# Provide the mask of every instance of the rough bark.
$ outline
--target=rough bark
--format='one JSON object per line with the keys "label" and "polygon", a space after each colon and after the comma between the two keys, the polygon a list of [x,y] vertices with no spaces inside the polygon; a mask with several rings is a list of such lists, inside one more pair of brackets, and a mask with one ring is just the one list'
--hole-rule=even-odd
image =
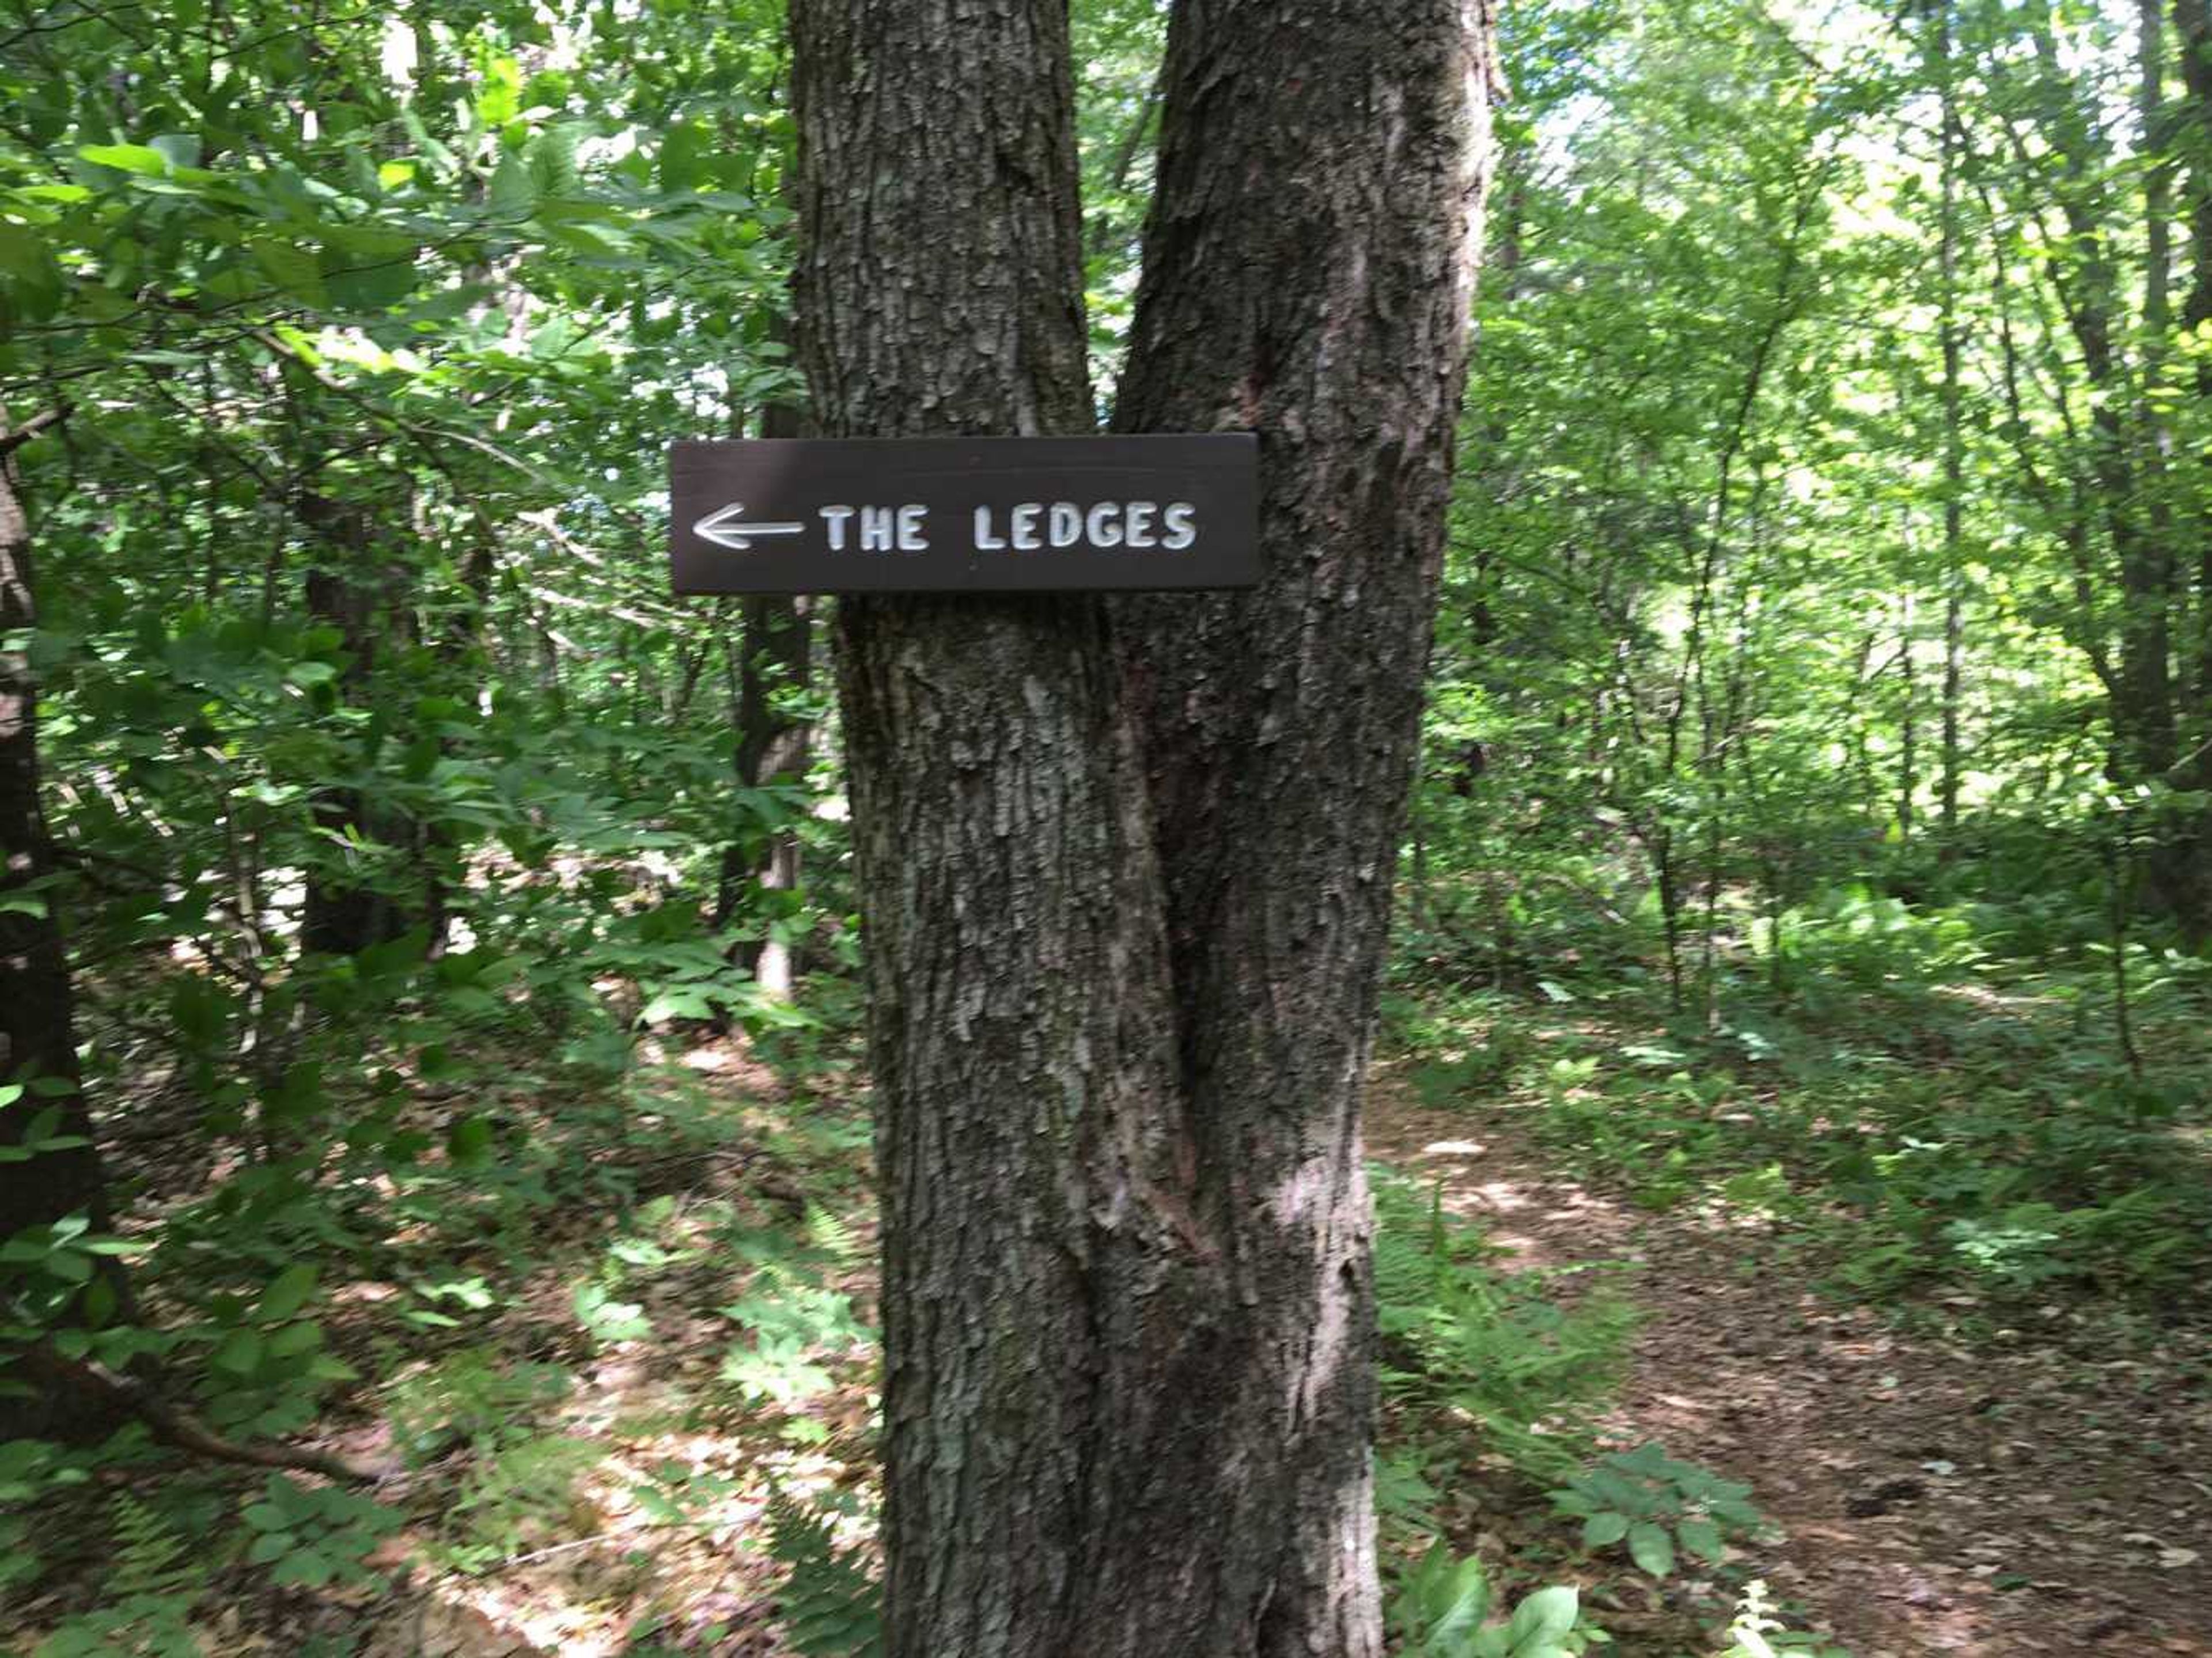
{"label": "rough bark", "polygon": [[1227,1618],[1189,1651],[1343,1655],[1380,1650],[1371,1586],[1372,1302],[1358,1113],[1416,738],[1450,484],[1487,142],[1489,17],[1464,0],[1230,0],[1177,8],[1168,43],[1160,170],[1117,426],[1121,430],[1258,429],[1267,578],[1258,592],[1194,601],[1147,598],[1127,607],[1123,645],[1148,756],[1170,920],[1184,1108],[1194,1132],[1193,1211],[1222,1287],[1186,1348],[1205,1358],[1215,1455],[1132,1460],[1164,1510],[1210,1515]]}
{"label": "rough bark", "polygon": [[[88,1215],[96,1231],[108,1228],[107,1200],[76,1055],[71,981],[49,879],[55,865],[40,803],[37,687],[25,653],[0,649],[0,1083],[20,1084],[43,1078],[64,1092],[27,1095],[0,1108],[0,1146],[18,1146],[33,1124],[50,1107],[59,1114],[46,1133],[81,1139],[81,1145],[0,1163],[0,1240],[78,1212]],[[7,458],[37,427],[11,434],[0,422],[0,641],[27,632],[36,623],[32,537]],[[0,1439],[69,1430],[95,1412],[65,1392],[40,1388],[35,1398],[0,1393]]]}
{"label": "rough bark", "polygon": [[[890,1650],[900,1657],[1365,1658],[1380,1651],[1368,1463],[1373,1412],[1371,1298],[1357,1116],[1431,624],[1460,386],[1486,33],[1462,0],[1220,0],[1177,12],[1164,80],[1161,171],[1122,428],[1260,431],[1268,576],[1257,594],[1105,604],[1093,598],[847,599],[839,609],[838,653],[867,944],[884,1236],[886,1534]],[[797,289],[815,419],[827,435],[1078,433],[1089,426],[1065,0],[798,0],[792,9],[805,248]]]}
{"label": "rough bark", "polygon": [[[1168,983],[1142,784],[1097,599],[957,598],[843,600],[836,649],[865,917],[883,1220],[887,1591],[890,1650],[900,1657],[1176,1651],[1173,1642],[1121,1646],[1109,1632],[1130,1608],[1101,1603],[1099,1553],[1173,1544],[1097,1521],[1093,1482],[1118,1449],[1102,1429],[1102,1394],[1133,1325],[1173,1311],[1141,1296],[1142,1276],[1173,1277],[1189,1256],[1155,1189],[1175,1176]],[[1066,14],[1055,0],[799,0],[791,10],[805,244],[796,288],[814,421],[825,435],[1077,433],[1088,425]]]}

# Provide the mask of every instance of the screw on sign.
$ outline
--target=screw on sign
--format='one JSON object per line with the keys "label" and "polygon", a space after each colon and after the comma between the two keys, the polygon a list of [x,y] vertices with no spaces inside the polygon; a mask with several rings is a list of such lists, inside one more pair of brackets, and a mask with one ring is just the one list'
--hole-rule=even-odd
{"label": "screw on sign", "polygon": [[1249,433],[1181,436],[805,440],[678,443],[671,451],[672,580],[677,593],[972,591],[990,592],[1232,588],[1256,585],[1260,574],[1256,519],[1258,440]]}

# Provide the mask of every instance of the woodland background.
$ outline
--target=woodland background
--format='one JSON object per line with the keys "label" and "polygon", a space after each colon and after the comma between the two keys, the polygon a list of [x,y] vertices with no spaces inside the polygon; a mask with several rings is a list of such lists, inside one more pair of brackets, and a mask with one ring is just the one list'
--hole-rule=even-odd
{"label": "woodland background", "polygon": [[[849,1652],[870,1642],[871,1210],[852,888],[818,604],[672,600],[663,564],[668,442],[790,431],[787,52],[774,3],[0,3],[0,414],[21,523],[2,640],[6,691],[37,695],[38,798],[9,771],[11,867],[0,894],[12,949],[62,932],[77,1048],[0,1083],[0,1337],[68,1406],[0,1418],[0,1644],[29,1652]],[[2203,1534],[2212,1018],[2212,17],[2203,4],[1527,3],[1504,12],[1500,161],[1375,1114],[1389,1431],[1379,1467],[1407,1652],[1624,1652],[2212,1650]],[[1146,199],[1163,14],[1150,0],[1077,0],[1094,382],[1109,402]],[[163,1400],[87,1444],[59,1430],[150,1360]]]}

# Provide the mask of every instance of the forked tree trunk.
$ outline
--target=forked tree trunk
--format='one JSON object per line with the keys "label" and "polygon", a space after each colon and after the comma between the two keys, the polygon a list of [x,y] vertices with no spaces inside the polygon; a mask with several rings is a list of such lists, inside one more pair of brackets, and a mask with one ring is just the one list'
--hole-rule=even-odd
{"label": "forked tree trunk", "polygon": [[[1177,11],[1165,71],[1161,169],[1121,427],[1260,431],[1267,580],[1258,594],[1106,604],[1094,598],[848,598],[839,608],[839,665],[865,912],[883,1207],[889,1625],[895,1658],[1370,1658],[1381,1649],[1369,1480],[1373,1333],[1357,1111],[1412,756],[1458,406],[1487,67],[1486,21],[1461,0],[1219,0]],[[797,0],[792,9],[805,246],[797,291],[815,418],[826,435],[1078,433],[1089,428],[1066,0]]]}

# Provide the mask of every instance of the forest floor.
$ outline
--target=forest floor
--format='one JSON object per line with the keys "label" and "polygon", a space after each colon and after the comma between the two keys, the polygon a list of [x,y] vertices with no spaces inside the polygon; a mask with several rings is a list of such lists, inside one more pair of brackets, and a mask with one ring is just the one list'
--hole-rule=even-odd
{"label": "forest floor", "polygon": [[[2043,1308],[2041,1327],[2004,1330],[1973,1345],[1905,1331],[1875,1310],[1823,1297],[1759,1226],[1686,1208],[1656,1214],[1563,1173],[1532,1131],[1538,1102],[1476,1097],[1443,1109],[1421,1103],[1401,1075],[1385,1066],[1370,1112],[1369,1153],[1378,1161],[1440,1189],[1443,1207],[1477,1224],[1509,1270],[1630,1262],[1627,1292],[1640,1313],[1626,1384],[1601,1424],[1623,1448],[1649,1441],[1745,1484],[1781,1535],[1729,1563],[1731,1576],[1762,1577],[1796,1619],[1862,1657],[2212,1653],[2211,1412],[2202,1387],[2202,1342],[2106,1348],[2062,1306]],[[1712,1621],[1713,1584],[1651,1581],[1585,1558],[1550,1574],[1581,1577],[1592,1612],[1629,1653],[1680,1658],[1690,1628]],[[1459,1542],[1510,1558],[1528,1540],[1501,1526]]]}
{"label": "forest floor", "polygon": [[[234,1540],[195,1546],[293,1480],[156,1455],[100,1489],[131,1495],[144,1536],[122,1536],[90,1486],[41,1520],[51,1567],[0,1619],[0,1648],[141,1582],[157,1584],[207,1651],[397,1658],[790,1658],[789,1553],[778,1544],[778,1495],[811,1504],[866,1550],[876,1363],[865,1080],[848,1041],[769,1063],[743,1038],[697,1035],[648,1054],[618,1099],[586,1109],[519,1051],[507,1084],[469,1102],[496,1121],[505,1150],[422,1194],[417,1225],[371,1261],[325,1261],[330,1344],[364,1379],[331,1396],[319,1425],[325,1446],[393,1471],[368,1493],[394,1527],[382,1540],[336,1530],[321,1552],[368,1561],[331,1581],[270,1580]],[[1663,1162],[1617,1187],[1565,1169],[1608,1168],[1588,1139],[1618,1118],[1564,1108],[1528,1061],[1571,1042],[1632,1056],[1636,1035],[1579,1020],[1572,1031],[1517,1025],[1476,1051],[1522,1052],[1512,1076],[1462,1084],[1443,1040],[1403,1042],[1377,1071],[1367,1128],[1370,1157],[1471,1225],[1504,1270],[1570,1304],[1600,1284],[1635,1309],[1624,1382],[1594,1421],[1609,1447],[1648,1443],[1746,1485],[1775,1533],[1655,1583],[1610,1547],[1595,1552],[1477,1423],[1442,1413],[1413,1426],[1438,1436],[1437,1517],[1455,1552],[1481,1554],[1504,1589],[1572,1581],[1620,1658],[1706,1658],[1744,1582],[1763,1579],[1791,1622],[1856,1658],[2212,1653],[2212,1346],[2202,1321],[2118,1319],[2080,1290],[1998,1303],[1941,1279],[1914,1297],[1841,1297],[1800,1225],[1703,1199]],[[1686,1124],[1737,1144],[1736,1098],[1711,1090]],[[202,1177],[182,1167],[151,1179],[146,1205]],[[164,1105],[147,1099],[139,1125],[158,1128]],[[1425,1543],[1394,1530],[1394,1556]]]}

